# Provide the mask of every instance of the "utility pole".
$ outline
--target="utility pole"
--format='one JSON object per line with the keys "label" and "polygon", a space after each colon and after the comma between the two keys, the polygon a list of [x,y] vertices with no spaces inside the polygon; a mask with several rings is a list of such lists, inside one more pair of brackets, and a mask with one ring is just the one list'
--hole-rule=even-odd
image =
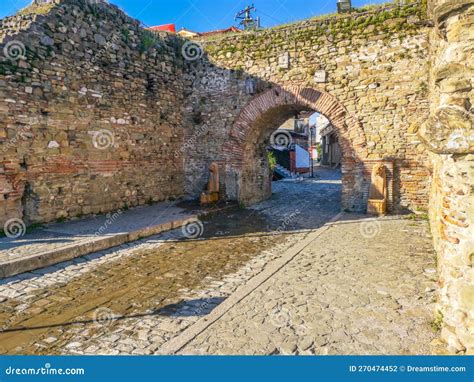
{"label": "utility pole", "polygon": [[260,28],[260,19],[258,16],[255,20],[251,14],[252,11],[256,12],[257,11],[253,4],[251,5],[253,6],[248,6],[243,10],[237,13],[236,18],[235,16],[235,21],[240,20],[241,20],[240,24],[238,25],[242,25],[245,30],[255,30]]}

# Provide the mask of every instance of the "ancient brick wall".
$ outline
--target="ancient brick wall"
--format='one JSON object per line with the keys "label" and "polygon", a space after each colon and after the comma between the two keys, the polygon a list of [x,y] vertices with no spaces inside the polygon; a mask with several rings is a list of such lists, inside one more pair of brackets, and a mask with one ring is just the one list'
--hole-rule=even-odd
{"label": "ancient brick wall", "polygon": [[[212,161],[218,161],[225,175],[221,178],[227,195],[245,202],[253,202],[265,198],[269,192],[266,158],[262,149],[268,141],[271,131],[298,109],[308,109],[328,113],[329,119],[338,119],[340,140],[345,146],[343,162],[344,182],[343,208],[363,209],[369,183],[366,166],[379,160],[393,162],[394,210],[427,208],[430,179],[426,149],[417,135],[419,127],[429,114],[427,95],[429,64],[428,59],[428,31],[423,4],[414,3],[406,6],[379,8],[347,17],[333,16],[258,32],[248,32],[201,42],[206,52],[202,58],[194,61],[190,68],[194,76],[192,93],[189,97],[188,110],[192,113],[194,129],[187,129],[188,137],[194,144],[187,150],[186,165],[186,177],[190,184],[204,186],[205,179],[199,178]],[[281,107],[270,110],[264,99],[257,107],[254,121],[245,117],[253,107],[251,102],[272,89],[283,89]],[[306,89],[313,94],[326,94],[333,102],[324,110],[316,110],[321,106],[311,100],[301,100],[299,90],[291,91],[295,89]],[[230,140],[234,140],[234,154],[228,154]],[[251,78],[256,88],[256,94],[248,90]],[[240,169],[236,169],[232,161],[241,163]],[[252,132],[247,136],[242,136],[242,131]]]}
{"label": "ancient brick wall", "polygon": [[441,335],[451,353],[466,352],[472,354],[474,347],[474,266],[474,143],[473,115],[474,93],[473,87],[474,71],[474,0],[432,0],[430,4],[430,15],[434,21],[435,27],[430,36],[431,49],[430,98],[431,115],[428,121],[422,126],[421,137],[429,149],[433,168],[433,179],[430,198],[430,217],[432,231],[438,256],[438,268],[440,279],[438,320],[443,324]]}
{"label": "ancient brick wall", "polygon": [[0,21],[0,222],[13,218],[22,218],[28,224],[107,211],[182,196],[184,182],[181,151],[183,143],[183,59],[180,53],[182,42],[170,35],[155,35],[144,31],[139,22],[130,18],[114,6],[80,0],[61,0],[51,4],[33,5],[21,13]]}

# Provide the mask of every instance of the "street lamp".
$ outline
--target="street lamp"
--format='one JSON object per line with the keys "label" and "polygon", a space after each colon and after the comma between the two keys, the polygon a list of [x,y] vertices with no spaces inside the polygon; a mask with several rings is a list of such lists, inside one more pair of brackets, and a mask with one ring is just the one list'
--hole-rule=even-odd
{"label": "street lamp", "polygon": [[338,13],[343,13],[350,12],[352,8],[351,4],[351,0],[337,0],[337,5]]}
{"label": "street lamp", "polygon": [[314,178],[314,157],[313,155],[314,151],[313,146],[315,145],[316,137],[315,131],[316,133],[316,128],[315,126],[311,126],[310,128],[309,126],[309,148],[308,153],[309,151],[310,171],[310,178]]}

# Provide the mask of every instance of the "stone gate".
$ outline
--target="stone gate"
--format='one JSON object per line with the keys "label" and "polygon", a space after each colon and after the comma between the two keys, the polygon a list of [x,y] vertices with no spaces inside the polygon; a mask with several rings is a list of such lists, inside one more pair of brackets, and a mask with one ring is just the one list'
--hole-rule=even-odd
{"label": "stone gate", "polygon": [[297,110],[309,110],[322,113],[326,115],[338,132],[340,144],[343,151],[342,165],[343,179],[343,207],[363,209],[363,195],[366,187],[356,180],[362,173],[362,166],[367,157],[365,135],[357,119],[351,116],[343,106],[333,97],[328,93],[311,88],[285,88],[278,87],[267,90],[254,98],[242,109],[229,134],[229,138],[223,147],[223,151],[227,180],[226,185],[227,197],[249,203],[267,198],[271,195],[269,167],[265,160],[265,151],[274,128],[295,114]]}
{"label": "stone gate", "polygon": [[[255,33],[242,33],[231,36],[196,42],[196,46],[204,48],[203,58],[188,63],[193,90],[188,97],[188,109],[193,115],[184,137],[195,144],[186,151],[185,167],[186,183],[194,186],[186,192],[192,195],[203,186],[205,180],[200,178],[209,164],[216,161],[221,163],[223,173],[222,184],[228,198],[248,204],[265,199],[271,192],[265,148],[271,133],[287,118],[302,110],[317,111],[329,118],[337,128],[343,151],[343,209],[365,211],[372,165],[379,162],[385,162],[390,172],[390,208],[393,212],[405,210],[422,210],[427,208],[430,179],[427,151],[417,135],[418,129],[429,113],[428,92],[428,36],[429,26],[420,4],[416,3],[405,7],[392,6],[345,17],[329,17]],[[254,93],[248,91],[248,81],[253,82]]]}

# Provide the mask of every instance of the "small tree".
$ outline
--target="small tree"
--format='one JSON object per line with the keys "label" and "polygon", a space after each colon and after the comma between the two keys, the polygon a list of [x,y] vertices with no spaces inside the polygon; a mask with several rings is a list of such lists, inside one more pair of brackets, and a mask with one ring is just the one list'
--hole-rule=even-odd
{"label": "small tree", "polygon": [[318,143],[316,147],[316,148],[318,155],[318,161],[321,161],[322,159],[322,149],[321,144]]}
{"label": "small tree", "polygon": [[271,170],[273,174],[273,172],[277,165],[277,161],[276,157],[274,153],[270,151],[267,151],[267,158],[270,170]]}

